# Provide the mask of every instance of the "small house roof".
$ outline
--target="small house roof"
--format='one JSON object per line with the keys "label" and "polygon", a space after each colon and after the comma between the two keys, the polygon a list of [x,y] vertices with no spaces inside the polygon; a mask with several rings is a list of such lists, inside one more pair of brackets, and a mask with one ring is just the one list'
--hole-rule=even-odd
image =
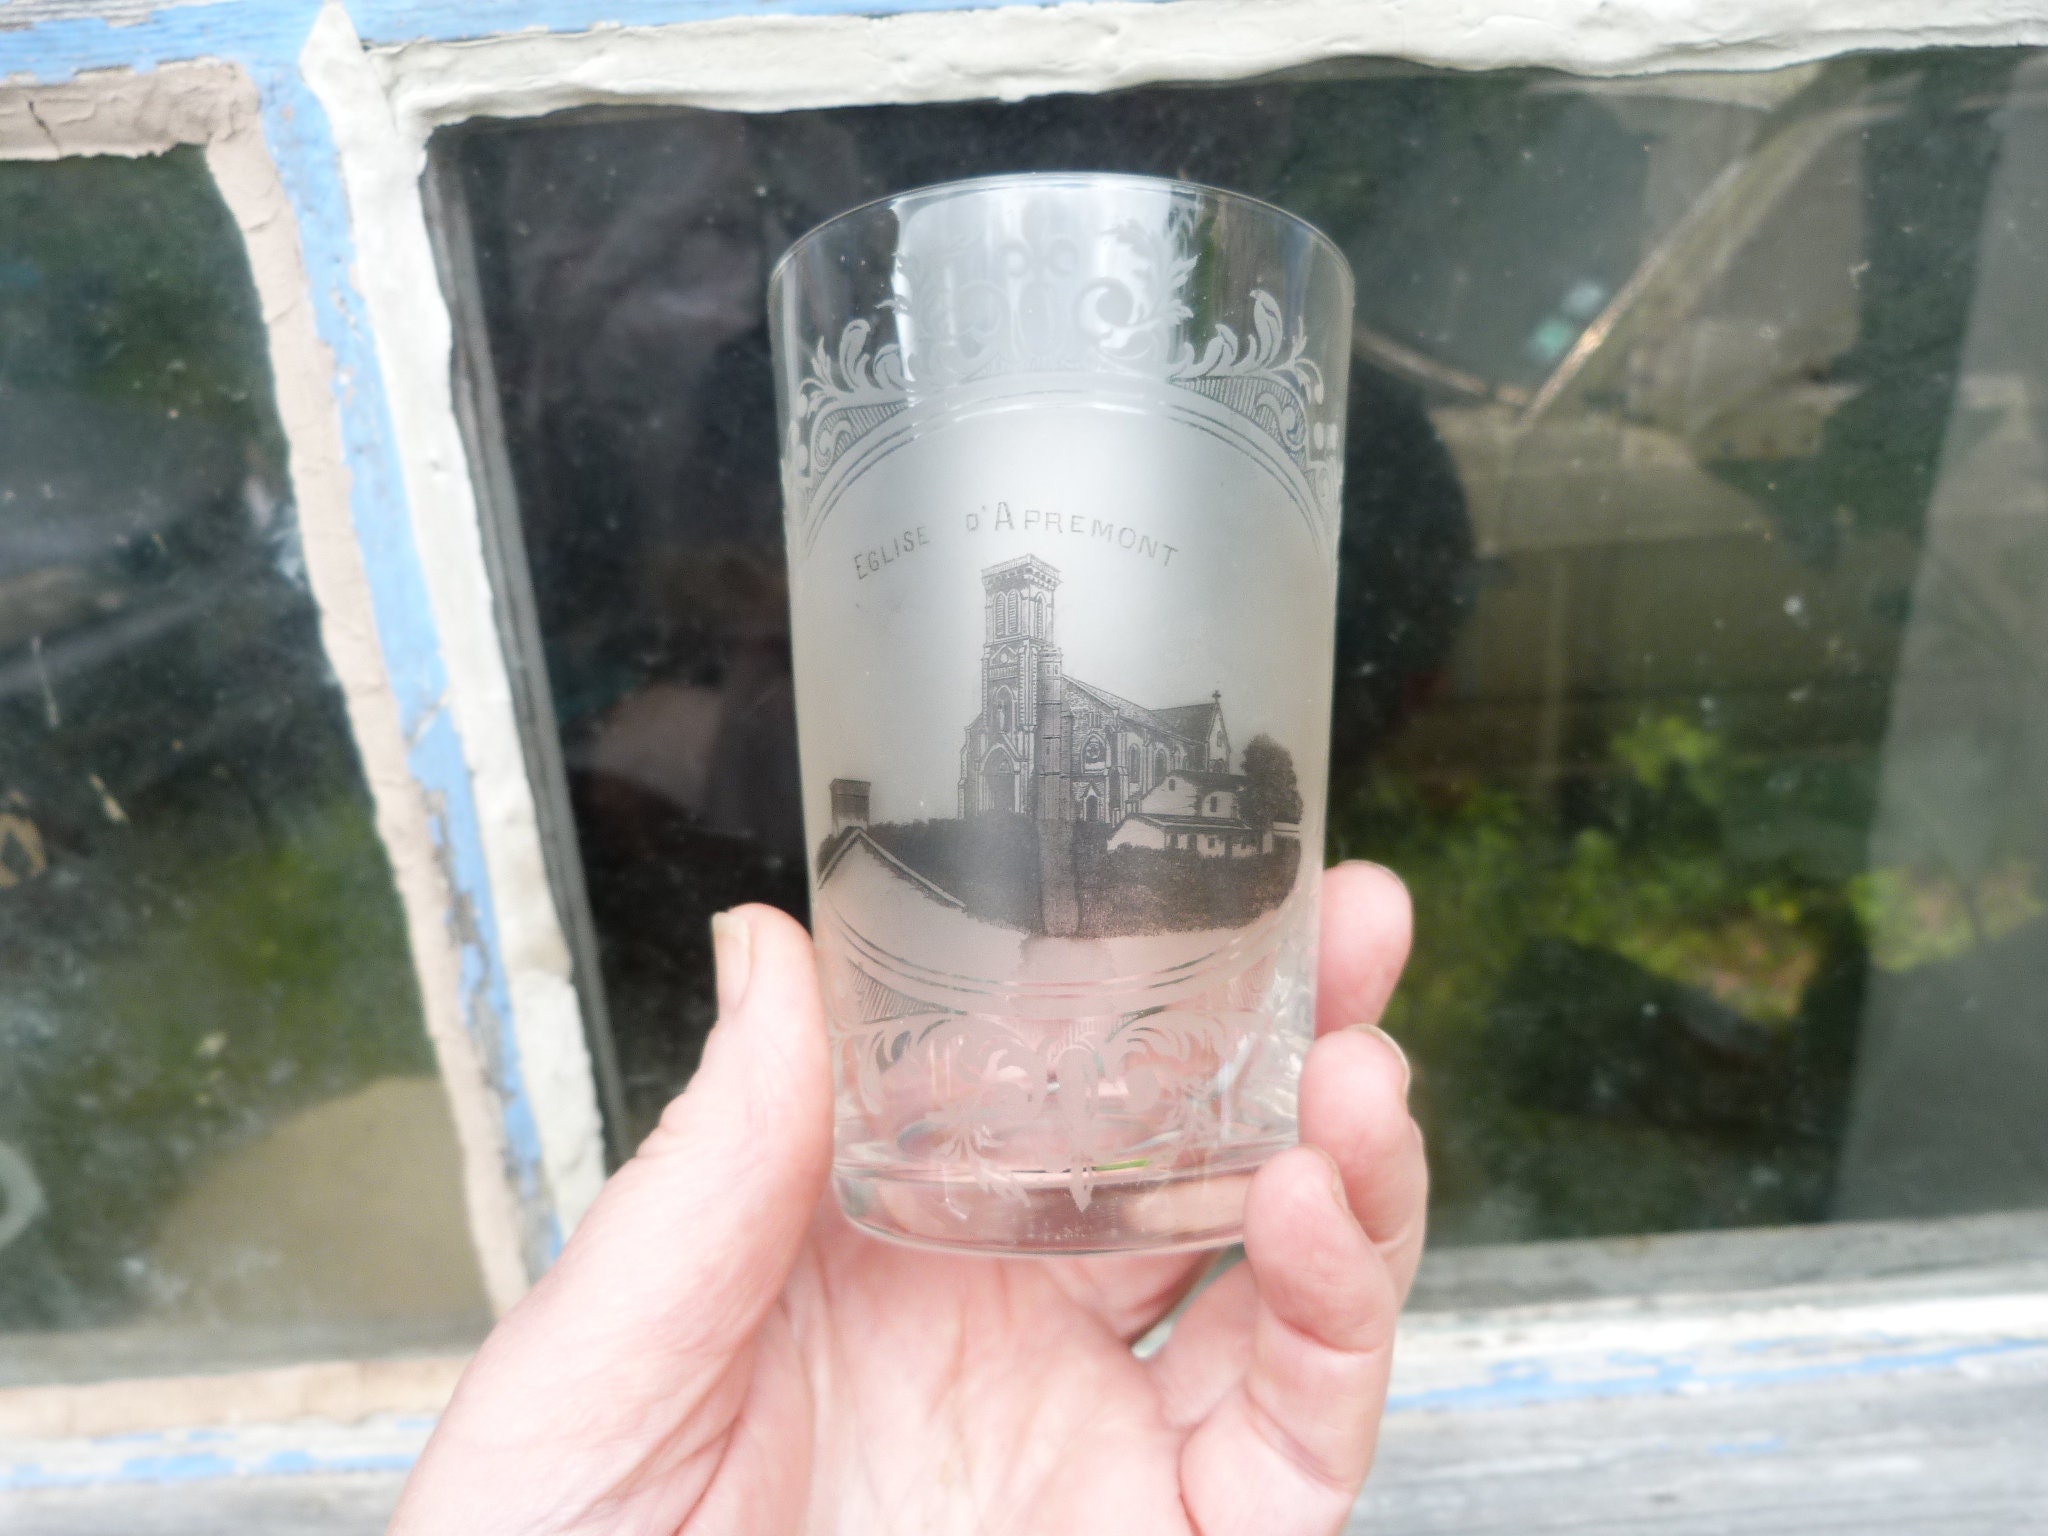
{"label": "small house roof", "polygon": [[1165,815],[1147,812],[1137,812],[1126,817],[1117,830],[1132,821],[1141,822],[1165,831],[1178,832],[1196,832],[1212,834],[1240,832],[1250,834],[1255,830],[1238,818],[1209,818]]}
{"label": "small house roof", "polygon": [[1200,792],[1222,791],[1237,792],[1243,789],[1245,782],[1244,776],[1221,771],[1201,769],[1177,769],[1170,770],[1168,777],[1186,781]]}
{"label": "small house roof", "polygon": [[863,846],[894,874],[911,882],[932,898],[949,907],[963,910],[966,904],[888,851],[862,827],[850,827],[840,836],[836,844],[824,851],[820,861],[818,881],[821,887],[828,882],[855,846]]}

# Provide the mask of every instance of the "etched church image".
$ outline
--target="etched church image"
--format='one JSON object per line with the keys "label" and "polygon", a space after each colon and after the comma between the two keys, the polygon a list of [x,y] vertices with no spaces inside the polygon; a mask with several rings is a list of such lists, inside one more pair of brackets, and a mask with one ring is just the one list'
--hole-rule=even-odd
{"label": "etched church image", "polygon": [[1059,571],[1036,556],[1025,556],[984,569],[984,640],[980,665],[980,711],[965,729],[958,793],[961,818],[1019,813],[1042,823],[1110,823],[1108,846],[1185,852],[1203,857],[1243,857],[1273,850],[1273,830],[1252,828],[1238,813],[1242,777],[1230,772],[1231,748],[1219,692],[1202,702],[1150,709],[1065,673],[1054,627]]}
{"label": "etched church image", "polygon": [[1301,800],[1291,754],[1268,735],[1256,734],[1234,754],[1218,691],[1206,701],[1152,709],[1067,674],[1056,638],[1057,569],[1040,558],[1026,555],[982,570],[984,631],[979,662],[979,710],[966,728],[960,752],[956,816],[903,822],[872,821],[870,780],[836,777],[829,782],[831,829],[816,849],[817,899],[859,922],[887,922],[889,912],[915,911],[919,934],[945,924],[964,955],[994,931],[1091,938],[1234,928],[1280,906],[1294,888],[1301,861]]}

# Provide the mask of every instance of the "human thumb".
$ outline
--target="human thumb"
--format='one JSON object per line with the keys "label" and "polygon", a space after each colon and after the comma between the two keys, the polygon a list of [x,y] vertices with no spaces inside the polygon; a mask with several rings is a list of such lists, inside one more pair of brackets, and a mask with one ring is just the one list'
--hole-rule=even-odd
{"label": "human thumb", "polygon": [[[731,1366],[744,1354],[787,1280],[828,1177],[831,1148],[831,1086],[823,1009],[809,936],[790,916],[758,904],[719,915],[714,924],[720,1015],[696,1075],[634,1157],[612,1177],[545,1279],[501,1322],[466,1375],[436,1437],[506,1451],[570,1437],[630,1460],[651,1445],[717,1434]],[[437,1459],[431,1446],[414,1481],[423,1482]]]}
{"label": "human thumb", "polygon": [[552,1313],[589,1305],[624,1353],[717,1357],[748,1337],[785,1282],[829,1174],[831,1123],[829,1066],[822,1004],[810,939],[798,922],[774,908],[752,904],[713,919],[719,1017],[688,1090],[669,1105],[655,1131],[612,1179],[532,1301]]}

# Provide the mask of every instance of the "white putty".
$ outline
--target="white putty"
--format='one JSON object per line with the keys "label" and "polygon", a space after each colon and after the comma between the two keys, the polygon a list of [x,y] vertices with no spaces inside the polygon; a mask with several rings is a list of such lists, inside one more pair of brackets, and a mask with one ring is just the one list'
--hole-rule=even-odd
{"label": "white putty", "polygon": [[466,42],[405,44],[374,50],[395,116],[407,140],[470,115],[524,117],[586,104],[671,103],[760,111],[858,104],[988,98],[1013,100],[1056,92],[1097,91],[1169,80],[1218,81],[1341,57],[1385,57],[1464,69],[1542,66],[1593,74],[1777,68],[1858,50],[2048,43],[2048,10],[2037,0],[1740,0],[1525,0],[1509,9],[1494,0],[1187,0],[1163,5],[1099,2],[876,17],[767,15],[569,34],[525,32]]}
{"label": "white putty", "polygon": [[149,73],[100,72],[57,85],[0,89],[0,157],[43,159],[75,154],[153,155],[180,144],[204,145],[210,171],[242,234],[267,332],[276,402],[285,436],[304,557],[325,651],[340,685],[404,911],[426,1022],[449,1098],[463,1158],[462,1184],[486,1293],[500,1311],[517,1299],[528,1283],[521,1242],[521,1214],[507,1178],[501,1112],[463,1022],[459,955],[446,921],[452,897],[436,859],[422,790],[409,771],[398,709],[376,632],[371,595],[353,525],[331,351],[317,333],[295,221],[276,167],[264,145],[254,84],[240,71],[218,63],[170,64]]}
{"label": "white putty", "polygon": [[200,145],[252,129],[253,97],[238,73],[219,65],[172,65],[141,77],[124,70],[85,73],[59,85],[0,86],[0,159],[49,160],[71,155],[139,155],[160,153],[176,145]]}
{"label": "white putty", "polygon": [[446,920],[454,895],[436,858],[426,798],[408,766],[400,718],[375,627],[371,593],[353,525],[331,351],[319,336],[290,204],[256,125],[253,88],[245,118],[234,133],[208,142],[208,165],[244,236],[270,340],[273,386],[286,439],[308,577],[320,613],[323,645],[342,688],[407,919],[426,1018],[464,1154],[463,1184],[487,1294],[496,1310],[508,1308],[529,1282],[522,1256],[522,1216],[508,1178],[502,1111],[463,1018],[460,956]]}
{"label": "white putty", "polygon": [[209,1375],[158,1377],[0,1389],[0,1440],[114,1436],[182,1427],[252,1423],[287,1423],[312,1418],[347,1424],[378,1414],[432,1414],[444,1407],[468,1359],[459,1355],[421,1358],[324,1362]]}
{"label": "white putty", "polygon": [[424,141],[403,139],[346,12],[332,3],[319,14],[302,54],[301,69],[331,119],[355,234],[358,282],[371,323],[414,529],[449,683],[448,701],[469,768],[524,1086],[536,1123],[543,1169],[554,1211],[566,1232],[594,1199],[605,1175],[601,1122],[563,926],[554,904],[489,582],[475,494],[451,393],[452,326],[440,289],[421,199]]}

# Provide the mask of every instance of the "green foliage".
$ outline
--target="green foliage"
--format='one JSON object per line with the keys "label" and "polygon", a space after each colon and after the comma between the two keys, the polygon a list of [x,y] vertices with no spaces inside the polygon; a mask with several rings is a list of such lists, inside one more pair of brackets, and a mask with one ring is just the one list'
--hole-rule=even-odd
{"label": "green foliage", "polygon": [[188,146],[154,158],[88,157],[53,163],[0,162],[0,377],[16,388],[68,389],[93,398],[202,418],[257,442],[281,462],[281,444],[271,408],[266,339],[242,243],[198,150]]}
{"label": "green foliage", "polygon": [[1250,826],[1262,832],[1277,823],[1298,823],[1304,810],[1292,756],[1271,737],[1262,733],[1253,737],[1242,751],[1242,771],[1246,782],[1238,800],[1239,815]]}
{"label": "green foliage", "polygon": [[390,871],[366,808],[352,796],[301,807],[260,835],[245,822],[238,837],[223,818],[140,817],[59,889],[64,867],[14,891],[16,926],[33,918],[44,931],[15,950],[16,975],[0,1004],[0,1059],[8,1063],[10,1092],[0,1092],[0,1133],[29,1158],[47,1189],[50,1212],[0,1258],[0,1328],[74,1325],[117,1317],[155,1283],[143,1257],[164,1210],[220,1153],[257,1137],[290,1113],[385,1076],[434,1072]]}
{"label": "green foliage", "polygon": [[1708,805],[1719,805],[1725,798],[1728,774],[1728,754],[1722,739],[1694,722],[1679,716],[1652,716],[1617,734],[1612,744],[1613,755],[1641,787],[1660,794],[1672,787],[1674,779],[1682,775],[1691,789]]}
{"label": "green foliage", "polygon": [[1332,853],[1386,862],[1408,881],[1417,906],[1417,951],[1389,1020],[1419,1064],[1418,1106],[1432,1138],[1438,1234],[1455,1242],[1663,1230],[1816,1218],[1826,1195],[1867,955],[1851,885],[1872,799],[1868,764],[1801,765],[1740,752],[1697,722],[1661,715],[1616,734],[1605,771],[1574,787],[1562,812],[1526,790],[1473,782],[1445,788],[1380,775],[1332,812]]}
{"label": "green foliage", "polygon": [[381,1077],[433,1071],[398,903],[300,569],[288,514],[257,507],[246,482],[282,486],[283,441],[271,398],[265,332],[242,241],[196,148],[156,156],[0,164],[0,401],[15,488],[1,525],[18,558],[55,560],[30,584],[79,595],[18,626],[12,643],[48,637],[49,678],[0,702],[0,802],[35,826],[48,862],[0,890],[0,1138],[25,1155],[48,1193],[48,1210],[0,1255],[0,1329],[108,1323],[166,1295],[150,1259],[157,1222],[222,1152],[262,1136],[290,1114]]}

